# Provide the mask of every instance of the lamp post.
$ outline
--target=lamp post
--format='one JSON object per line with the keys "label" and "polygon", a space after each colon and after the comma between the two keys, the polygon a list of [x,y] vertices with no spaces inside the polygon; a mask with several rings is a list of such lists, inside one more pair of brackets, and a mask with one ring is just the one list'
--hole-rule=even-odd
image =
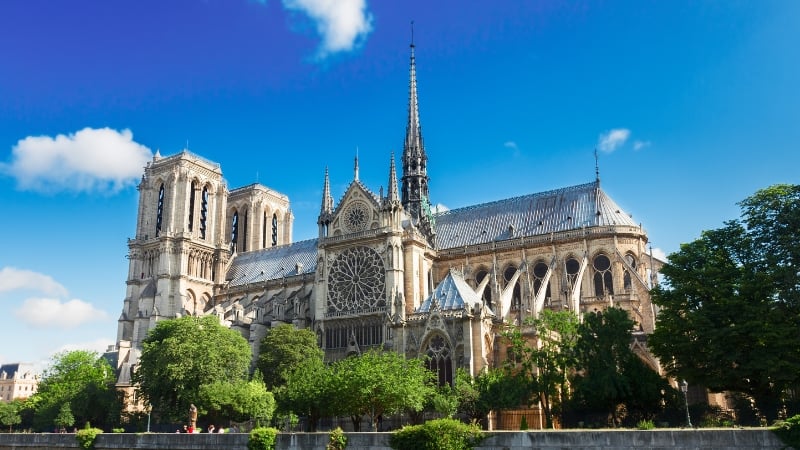
{"label": "lamp post", "polygon": [[680,384],[680,389],[684,396],[685,405],[686,419],[687,427],[692,428],[688,405],[688,382],[684,379]]}

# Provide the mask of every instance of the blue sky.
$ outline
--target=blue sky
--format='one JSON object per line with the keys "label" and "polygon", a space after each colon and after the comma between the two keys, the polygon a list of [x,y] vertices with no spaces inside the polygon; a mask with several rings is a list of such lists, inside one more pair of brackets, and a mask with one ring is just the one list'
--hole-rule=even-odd
{"label": "blue sky", "polygon": [[773,183],[800,183],[800,52],[800,1],[534,1],[200,0],[74,1],[8,0],[0,3],[0,303],[1,362],[41,362],[58,350],[80,348],[100,350],[113,342],[125,292],[127,239],[134,235],[137,201],[136,183],[152,153],[173,154],[185,148],[221,164],[230,189],[257,181],[289,195],[295,217],[294,240],[315,237],[324,170],[329,165],[334,196],[338,198],[352,178],[353,157],[358,148],[361,180],[376,191],[386,185],[390,152],[401,153],[407,109],[410,21],[414,20],[421,118],[428,157],[432,201],[452,208],[593,181],[597,147],[603,188],[647,229],[656,252],[669,253],[739,214],[736,202]]}

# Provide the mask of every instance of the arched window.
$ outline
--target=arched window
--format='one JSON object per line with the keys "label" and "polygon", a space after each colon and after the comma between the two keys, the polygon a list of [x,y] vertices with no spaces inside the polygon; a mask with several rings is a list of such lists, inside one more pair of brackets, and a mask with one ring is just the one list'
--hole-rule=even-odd
{"label": "arched window", "polygon": [[[538,296],[544,282],[544,278],[546,275],[548,270],[548,266],[543,262],[541,261],[536,263],[533,269],[534,281],[533,286],[534,292],[534,296]],[[548,303],[551,296],[550,283],[548,282],[546,287],[545,298]]]}
{"label": "arched window", "polygon": [[157,237],[159,236],[162,229],[163,210],[164,206],[164,201],[165,189],[164,184],[161,184],[158,195],[157,210],[156,224],[155,235]]}
{"label": "arched window", "polygon": [[206,237],[207,224],[208,204],[208,188],[204,186],[202,193],[201,203],[200,220],[200,235],[201,239],[205,239]]}
{"label": "arched window", "polygon": [[578,273],[580,269],[580,263],[573,257],[571,257],[565,261],[565,267],[567,278],[568,285],[570,289],[574,289],[577,287],[575,285]]}
{"label": "arched window", "polygon": [[249,212],[245,211],[244,217],[242,246],[241,244],[242,250],[243,252],[248,250],[247,246],[248,240],[248,224]]}
{"label": "arched window", "polygon": [[[514,285],[511,301],[511,309],[519,309],[521,305],[521,288],[519,282]],[[516,273],[518,268],[513,265],[509,265],[504,271],[504,279],[506,287]]]}
{"label": "arched window", "polygon": [[628,265],[631,269],[636,270],[637,264],[635,257],[629,253],[624,256],[627,265],[624,270],[623,279],[623,284],[626,291],[632,289],[632,276],[628,268]]}
{"label": "arched window", "polygon": [[435,334],[428,340],[428,344],[426,349],[427,365],[428,369],[435,373],[440,386],[448,385],[452,386],[453,382],[452,352],[446,340],[440,334]]}
{"label": "arched window", "polygon": [[262,248],[266,248],[267,244],[267,225],[268,217],[266,212],[264,212],[262,224]]}
{"label": "arched window", "polygon": [[594,279],[595,295],[598,297],[602,297],[606,295],[613,295],[613,277],[611,271],[611,264],[609,258],[603,254],[598,254],[594,259],[593,264],[594,272]]}
{"label": "arched window", "polygon": [[[487,306],[491,307],[492,300],[491,291],[491,282],[489,282],[485,288],[483,292],[482,298],[484,302]],[[484,278],[488,276],[488,272],[484,269],[480,269],[476,274],[475,279],[478,286],[483,282]]]}
{"label": "arched window", "polygon": [[231,241],[230,248],[232,253],[236,253],[238,246],[237,247],[238,241],[238,212],[234,211],[232,218]]}
{"label": "arched window", "polygon": [[278,223],[277,214],[273,214],[272,219],[272,246],[276,246],[278,242]]}
{"label": "arched window", "polygon": [[196,181],[192,181],[189,194],[189,200],[188,223],[188,231],[191,232],[193,231],[194,221],[195,197],[196,197]]}

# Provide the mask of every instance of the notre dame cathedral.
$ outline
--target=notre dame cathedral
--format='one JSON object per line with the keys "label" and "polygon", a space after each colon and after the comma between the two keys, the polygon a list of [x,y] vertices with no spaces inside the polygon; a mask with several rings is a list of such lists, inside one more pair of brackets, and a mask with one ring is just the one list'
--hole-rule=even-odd
{"label": "notre dame cathedral", "polygon": [[[224,180],[220,165],[186,151],[164,158],[157,153],[145,169],[140,183],[136,235],[128,241],[130,265],[117,338],[120,388],[130,386],[130,373],[135,367],[143,339],[158,321],[186,315],[217,315],[222,323],[242,333],[257,356],[260,341],[271,327],[284,323],[313,330],[329,362],[378,347],[412,357],[425,356],[442,383],[451,381],[458,367],[475,374],[498,363],[506,354],[498,339],[502,324],[519,323],[545,309],[568,310],[578,314],[614,306],[626,309],[637,324],[640,338],[653,330],[656,315],[648,293],[660,263],[647,253],[647,233],[601,189],[599,177],[591,182],[445,211],[431,209],[427,158],[419,117],[413,43],[411,47],[408,116],[401,165],[396,168],[394,155],[387,155],[387,187],[376,193],[359,180],[357,159],[353,179],[338,204],[334,202],[326,170],[315,239],[293,242],[289,197],[258,183],[230,190]],[[645,351],[642,339],[634,339],[633,347],[655,368],[659,366]]]}

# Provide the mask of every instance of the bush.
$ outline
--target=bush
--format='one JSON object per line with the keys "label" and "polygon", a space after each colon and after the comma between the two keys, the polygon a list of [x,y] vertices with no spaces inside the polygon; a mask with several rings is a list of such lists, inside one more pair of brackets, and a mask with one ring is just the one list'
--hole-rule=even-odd
{"label": "bush", "polygon": [[125,429],[123,428],[112,428],[112,432],[115,433],[125,433]]}
{"label": "bush", "polygon": [[772,430],[786,445],[800,450],[800,415],[796,415],[784,421],[777,423],[775,427]]}
{"label": "bush", "polygon": [[528,429],[529,428],[526,417],[527,416],[523,415],[520,422],[520,427],[519,429],[523,431]]}
{"label": "bush", "polygon": [[329,442],[326,447],[326,450],[345,450],[347,443],[347,437],[339,426],[338,427],[330,431],[329,438]]}
{"label": "bush", "polygon": [[275,450],[276,437],[278,433],[277,429],[269,427],[259,427],[253,429],[250,433],[247,448],[250,450]]}
{"label": "bush", "polygon": [[640,430],[651,430],[655,428],[655,423],[651,420],[642,420],[637,423],[636,428]]}
{"label": "bush", "polygon": [[103,430],[96,428],[85,428],[76,432],[76,439],[80,447],[84,449],[93,449],[95,440],[97,436],[103,432]]}
{"label": "bush", "polygon": [[406,426],[390,435],[390,446],[397,450],[469,450],[482,441],[484,437],[479,427],[475,424],[468,425],[453,419],[439,419],[429,421],[421,425]]}

